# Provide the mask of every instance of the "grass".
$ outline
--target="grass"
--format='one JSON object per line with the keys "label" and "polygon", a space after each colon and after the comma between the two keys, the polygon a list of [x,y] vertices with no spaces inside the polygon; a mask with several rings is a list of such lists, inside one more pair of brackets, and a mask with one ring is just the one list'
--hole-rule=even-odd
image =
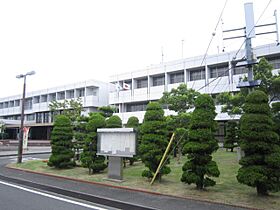
{"label": "grass", "polygon": [[137,162],[132,166],[127,165],[123,172],[125,182],[120,183],[110,182],[103,179],[108,175],[106,170],[102,173],[92,175],[88,175],[88,170],[80,167],[64,170],[60,170],[48,167],[46,163],[40,160],[29,161],[21,164],[11,164],[8,166],[56,175],[65,177],[69,177],[84,180],[104,183],[119,186],[123,186],[138,189],[142,189],[150,191],[189,198],[194,198],[219,202],[236,205],[240,205],[253,208],[266,209],[280,209],[280,192],[276,193],[271,193],[270,196],[260,197],[256,195],[256,189],[238,183],[236,177],[239,166],[237,160],[237,156],[235,152],[231,153],[220,148],[213,156],[219,167],[221,173],[219,178],[215,178],[217,184],[213,187],[210,187],[205,190],[201,191],[196,190],[195,185],[188,185],[181,182],[180,179],[182,172],[182,164],[186,161],[186,157],[182,157],[179,164],[176,159],[172,159],[170,166],[172,171],[169,175],[164,176],[161,183],[156,182],[151,186],[146,178],[141,177],[141,173],[144,168],[143,164],[141,162]]}

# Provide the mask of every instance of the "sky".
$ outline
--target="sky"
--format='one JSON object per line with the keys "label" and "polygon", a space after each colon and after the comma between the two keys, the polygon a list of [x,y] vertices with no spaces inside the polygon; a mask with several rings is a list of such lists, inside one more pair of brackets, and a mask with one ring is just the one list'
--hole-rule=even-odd
{"label": "sky", "polygon": [[[27,78],[27,92],[93,79],[108,82],[111,75],[144,69],[153,64],[159,64],[162,60],[162,51],[164,61],[168,61],[205,54],[213,32],[216,32],[207,54],[222,53],[223,48],[226,52],[239,49],[243,40],[236,40],[223,41],[223,37],[228,37],[222,30],[245,27],[244,2],[254,2],[255,23],[259,19],[257,24],[270,23],[275,21],[273,14],[276,8],[280,17],[280,0],[254,0],[250,1],[238,0],[228,0],[222,16],[222,20],[218,21],[226,0],[106,0],[0,0],[0,98],[15,95],[21,94],[23,81],[16,78],[16,75],[35,70],[36,74]],[[271,35],[259,36],[253,40],[253,46],[270,43],[276,43],[276,34]],[[270,3],[267,9],[263,12],[269,1]]]}

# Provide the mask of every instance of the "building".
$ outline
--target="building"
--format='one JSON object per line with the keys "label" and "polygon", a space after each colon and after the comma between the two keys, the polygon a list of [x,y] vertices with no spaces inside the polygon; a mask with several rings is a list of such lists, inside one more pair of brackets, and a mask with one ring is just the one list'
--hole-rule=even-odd
{"label": "building", "polygon": [[[244,67],[235,67],[234,62],[241,61],[245,54],[244,50],[240,50],[237,55],[236,51],[230,52],[226,52],[214,55],[209,55],[204,58],[204,55],[167,62],[151,66],[141,70],[115,75],[110,78],[110,83],[120,85],[121,87],[126,86],[124,89],[117,91],[111,92],[109,96],[109,104],[119,106],[119,113],[117,114],[125,124],[130,116],[137,116],[140,122],[142,121],[145,113],[146,105],[151,101],[155,101],[161,98],[164,91],[169,91],[173,88],[176,88],[179,84],[184,83],[190,88],[194,89],[202,93],[210,94],[214,96],[222,92],[238,92],[239,90],[236,86],[241,78],[247,73],[247,69]],[[274,74],[280,70],[280,46],[275,44],[254,47],[254,52],[258,58],[264,57],[274,66]],[[224,122],[231,118],[226,114],[220,112],[221,107],[217,105],[216,110],[218,114],[216,118],[220,123],[220,128],[217,134],[219,136],[224,136]],[[165,110],[166,115],[170,114],[170,110]]]}
{"label": "building", "polygon": [[[51,88],[27,93],[25,103],[25,126],[31,127],[30,132],[30,139],[39,140],[48,140],[50,136],[54,115],[49,108],[49,104],[56,99],[59,102],[63,102],[66,98],[67,100],[80,98],[84,108],[84,114],[97,111],[97,107],[105,106],[109,104],[108,97],[109,91],[112,86],[108,83],[92,80],[87,81]],[[21,111],[20,106],[22,95],[0,98],[0,121],[7,122],[6,129],[10,139],[15,139],[17,138],[20,120]]]}

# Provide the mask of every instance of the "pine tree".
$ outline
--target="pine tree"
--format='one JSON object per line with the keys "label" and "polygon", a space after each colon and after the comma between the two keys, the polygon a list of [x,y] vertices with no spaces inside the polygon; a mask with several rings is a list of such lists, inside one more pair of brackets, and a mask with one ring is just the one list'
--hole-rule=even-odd
{"label": "pine tree", "polygon": [[86,124],[86,128],[87,134],[85,140],[83,151],[81,155],[81,158],[82,166],[89,169],[89,174],[95,173],[104,170],[107,166],[105,163],[105,157],[101,156],[97,156],[97,129],[100,128],[105,127],[105,119],[101,114],[97,113],[91,113],[89,117],[88,123]]}
{"label": "pine tree", "polygon": [[217,126],[217,124],[214,119],[216,115],[215,111],[215,107],[213,99],[207,94],[204,94],[197,97],[195,101],[195,109],[192,114],[190,122],[188,140],[186,144],[184,145],[183,152],[188,154],[188,161],[184,164],[183,168],[183,173],[180,181],[190,184],[195,183],[198,189],[202,189],[206,187],[215,185],[215,181],[209,178],[210,176],[218,177],[220,173],[217,166],[216,162],[212,160],[211,154],[218,149],[218,145],[217,141],[214,136]]}
{"label": "pine tree", "polygon": [[226,125],[226,135],[224,144],[224,148],[229,149],[233,152],[233,150],[236,146],[237,148],[238,138],[238,125],[236,121],[228,121]]}
{"label": "pine tree", "polygon": [[[131,116],[128,120],[126,126],[128,128],[134,128],[135,131],[138,132],[139,125],[139,121],[137,117],[133,116]],[[137,153],[134,157],[128,158],[130,165],[133,165],[134,162],[138,160],[138,156]],[[136,141],[136,145],[138,144]],[[139,139],[135,140],[138,141],[138,140]],[[138,151],[135,152],[138,153]]]}
{"label": "pine tree", "polygon": [[73,130],[70,119],[67,116],[61,115],[57,116],[56,117],[52,133],[51,134],[51,142],[52,152],[48,162],[48,165],[52,167],[52,166],[56,168],[70,168],[74,166],[75,166],[74,157],[73,145],[72,141],[73,137]]}
{"label": "pine tree", "polygon": [[[144,117],[144,121],[140,129],[141,135],[141,143],[139,147],[139,151],[141,156],[142,161],[148,169],[143,171],[142,176],[145,177],[152,178],[158,166],[166,148],[168,144],[167,132],[164,114],[164,112],[158,102],[152,102],[147,105],[147,109]],[[160,180],[163,175],[170,173],[171,170],[168,166],[164,165],[161,169],[159,173],[156,178]],[[166,165],[169,161],[167,158]]]}
{"label": "pine tree", "polygon": [[245,156],[239,162],[242,167],[238,170],[237,180],[242,183],[252,187],[256,187],[257,193],[259,195],[267,195],[269,191],[280,191],[280,152],[279,137],[273,130],[273,122],[271,118],[271,111],[268,102],[268,97],[263,91],[255,91],[246,96],[246,102],[244,106],[244,113],[240,119],[241,139],[241,149],[245,152]]}

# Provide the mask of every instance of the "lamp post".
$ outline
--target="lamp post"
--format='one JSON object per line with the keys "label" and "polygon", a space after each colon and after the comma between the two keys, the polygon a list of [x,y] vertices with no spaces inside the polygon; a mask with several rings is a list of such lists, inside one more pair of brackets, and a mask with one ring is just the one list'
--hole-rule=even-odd
{"label": "lamp post", "polygon": [[23,89],[23,93],[21,105],[21,123],[19,139],[18,152],[18,156],[17,163],[22,163],[23,141],[23,136],[24,118],[24,109],[25,101],[26,83],[26,77],[29,76],[34,75],[35,73],[35,71],[30,71],[25,74],[21,74],[16,76],[16,78],[20,79],[23,78],[24,80]]}

